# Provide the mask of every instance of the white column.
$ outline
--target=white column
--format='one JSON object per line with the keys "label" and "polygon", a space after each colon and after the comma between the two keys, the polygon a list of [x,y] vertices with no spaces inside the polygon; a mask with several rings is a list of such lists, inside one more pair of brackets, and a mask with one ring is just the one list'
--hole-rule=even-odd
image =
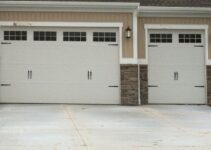
{"label": "white column", "polygon": [[137,65],[138,61],[138,43],[137,45],[138,41],[138,20],[137,22],[138,18],[137,11],[133,12],[133,55],[134,63],[136,63]]}

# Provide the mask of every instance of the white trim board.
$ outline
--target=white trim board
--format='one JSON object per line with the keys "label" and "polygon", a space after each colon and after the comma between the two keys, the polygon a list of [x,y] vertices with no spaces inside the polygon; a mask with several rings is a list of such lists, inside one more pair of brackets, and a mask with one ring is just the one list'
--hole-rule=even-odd
{"label": "white trim board", "polygon": [[145,59],[142,59],[142,63],[143,62],[146,64],[148,64],[148,30],[153,29],[182,29],[195,30],[193,29],[198,30],[204,30],[205,34],[205,64],[207,65],[211,65],[211,60],[209,60],[208,55],[208,30],[209,26],[207,25],[186,25],[182,24],[180,25],[164,24],[166,25],[160,24],[145,24],[144,29],[145,27]]}
{"label": "white trim board", "polygon": [[28,27],[32,26],[33,28],[33,26],[48,27],[48,26],[51,27],[117,27],[121,28],[123,27],[123,23],[119,22],[120,23],[114,22],[101,23],[95,22],[33,22],[17,21],[0,21],[0,26],[20,26],[24,27],[24,26]]}
{"label": "white trim board", "polygon": [[211,10],[210,8],[198,7],[170,7],[152,6],[140,6],[139,9],[139,16],[142,17],[211,17]]}
{"label": "white trim board", "polygon": [[123,58],[120,60],[120,64],[138,64],[138,63],[137,59],[131,58]]}
{"label": "white trim board", "polygon": [[133,12],[134,10],[138,10],[139,4],[140,3],[134,3],[116,2],[110,2],[112,3],[104,2],[76,2],[72,1],[66,2],[68,1],[59,2],[53,1],[55,2],[49,1],[4,1],[0,1],[0,7],[1,11],[60,11],[64,12],[65,11],[69,12],[73,11],[80,12]]}

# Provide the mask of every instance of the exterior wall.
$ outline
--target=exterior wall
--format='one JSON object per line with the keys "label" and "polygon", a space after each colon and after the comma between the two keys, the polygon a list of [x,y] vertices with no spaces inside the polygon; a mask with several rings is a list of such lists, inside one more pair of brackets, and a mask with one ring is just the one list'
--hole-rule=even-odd
{"label": "exterior wall", "polygon": [[144,104],[148,104],[148,66],[146,65],[141,65],[139,66],[139,70],[140,86],[140,98],[142,106]]}
{"label": "exterior wall", "polygon": [[210,105],[211,107],[211,66],[207,66],[207,93],[208,105]]}
{"label": "exterior wall", "polygon": [[[123,32],[128,26],[132,28],[132,13],[105,13],[107,12],[99,13],[93,12],[89,13],[83,12],[6,12],[0,11],[0,21],[48,21],[57,22],[61,21],[62,22],[122,22],[123,24]],[[133,43],[132,38],[130,39],[126,39],[123,34],[122,40],[123,46],[123,51],[122,53],[124,58],[132,58],[133,56]]]}
{"label": "exterior wall", "polygon": [[138,65],[121,65],[121,104],[124,105],[137,105],[139,104],[138,99],[139,101],[138,94]]}
{"label": "exterior wall", "polygon": [[[144,25],[147,24],[204,24],[209,25],[209,28],[211,28],[211,18],[172,18],[174,17],[170,18],[166,17],[164,18],[154,17],[150,17],[148,18],[139,18],[138,21],[138,44],[139,42],[138,49],[138,57],[144,59],[145,57],[145,32]],[[209,59],[211,59],[211,29],[209,29]]]}

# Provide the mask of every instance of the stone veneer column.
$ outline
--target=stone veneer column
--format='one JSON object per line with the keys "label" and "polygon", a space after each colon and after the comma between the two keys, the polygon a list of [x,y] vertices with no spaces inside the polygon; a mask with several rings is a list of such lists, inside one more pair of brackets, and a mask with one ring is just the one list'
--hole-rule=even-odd
{"label": "stone veneer column", "polygon": [[139,68],[140,74],[139,72],[140,84],[140,98],[142,106],[144,104],[148,104],[148,66],[146,65],[140,65]]}
{"label": "stone veneer column", "polygon": [[138,65],[121,65],[121,104],[124,105],[139,105],[138,98]]}
{"label": "stone veneer column", "polygon": [[208,105],[210,105],[211,107],[211,66],[207,66],[207,99],[208,103],[207,101]]}

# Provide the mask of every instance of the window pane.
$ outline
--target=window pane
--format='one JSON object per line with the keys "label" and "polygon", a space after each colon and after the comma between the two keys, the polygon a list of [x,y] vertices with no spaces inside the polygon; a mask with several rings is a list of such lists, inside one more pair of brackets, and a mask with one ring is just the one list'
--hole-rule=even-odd
{"label": "window pane", "polygon": [[201,43],[201,39],[196,39],[196,43]]}
{"label": "window pane", "polygon": [[64,37],[68,37],[66,38],[65,39],[67,41],[76,41],[77,42],[82,41],[86,41],[86,32],[64,32],[63,35],[64,36],[63,39],[64,40]]}
{"label": "window pane", "polygon": [[179,43],[184,43],[186,41],[183,39],[179,39]]}
{"label": "window pane", "polygon": [[81,41],[86,41],[86,37],[81,37]]}
{"label": "window pane", "polygon": [[63,32],[63,36],[67,37],[68,36],[68,32]]}
{"label": "window pane", "polygon": [[63,41],[68,41],[68,37],[63,37]]}
{"label": "window pane", "polygon": [[111,35],[112,36],[116,36],[116,33],[112,32]]}
{"label": "window pane", "polygon": [[201,40],[201,34],[196,34],[196,38],[200,38]]}
{"label": "window pane", "polygon": [[152,43],[155,43],[157,41],[154,39],[150,39],[151,44]]}
{"label": "window pane", "polygon": [[172,43],[172,39],[167,39],[166,43],[167,42],[168,43]]}
{"label": "window pane", "polygon": [[15,36],[15,31],[10,31],[10,35],[12,36]]}
{"label": "window pane", "polygon": [[4,40],[9,40],[9,36],[4,36]]}
{"label": "window pane", "polygon": [[98,37],[93,37],[93,41],[94,41],[98,42],[98,40],[99,42]]}
{"label": "window pane", "polygon": [[104,34],[105,33],[101,32],[100,31],[99,36],[104,36]]}
{"label": "window pane", "polygon": [[[179,34],[179,43],[199,43],[197,42],[201,43],[201,34]],[[185,40],[184,38],[185,36]],[[198,37],[200,38],[197,38]]]}
{"label": "window pane", "polygon": [[116,38],[111,38],[112,43],[113,42],[116,42]]}
{"label": "window pane", "polygon": [[7,36],[9,35],[9,31],[4,31],[4,35]]}
{"label": "window pane", "polygon": [[110,42],[112,40],[109,38],[105,38],[106,43],[107,42]]}
{"label": "window pane", "polygon": [[81,32],[81,36],[86,36],[86,32]]}

